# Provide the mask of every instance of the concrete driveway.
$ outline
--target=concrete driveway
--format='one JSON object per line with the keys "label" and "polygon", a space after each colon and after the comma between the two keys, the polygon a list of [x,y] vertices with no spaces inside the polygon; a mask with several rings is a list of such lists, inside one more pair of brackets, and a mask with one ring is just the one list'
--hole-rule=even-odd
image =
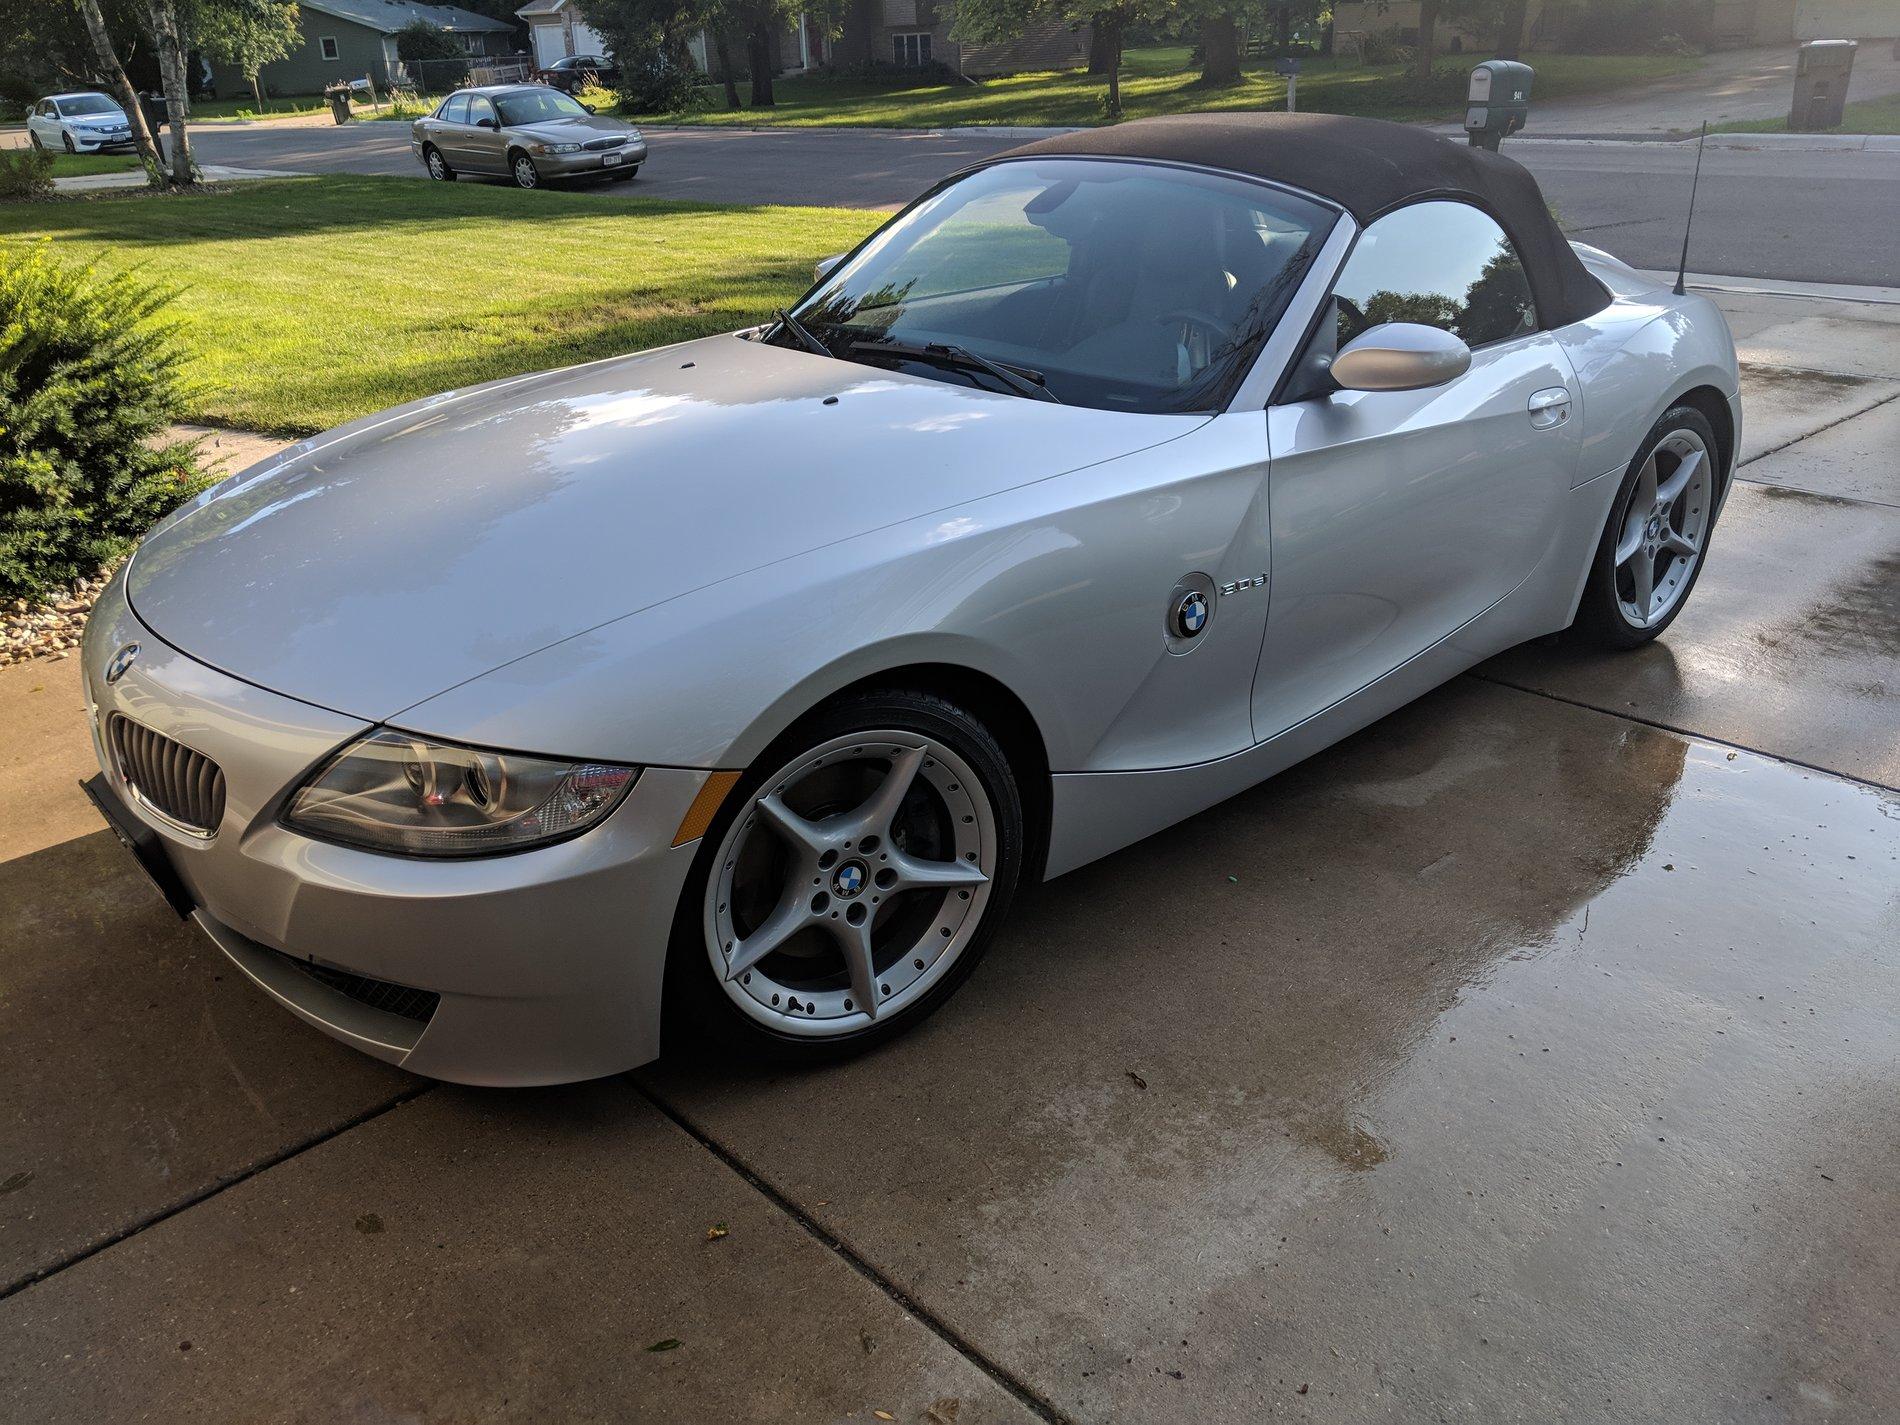
{"label": "concrete driveway", "polygon": [[1542,643],[1513,651],[1280,779],[1032,895],[962,997],[913,1037],[826,1073],[774,1076],[694,1059],[575,1089],[500,1094],[431,1086],[352,1054],[280,1013],[157,902],[72,785],[91,766],[72,661],[0,669],[0,1262],[0,1418],[42,1421],[120,1419],[1159,1420],[1765,1421],[1900,1419],[1900,948],[1900,308],[1756,296],[1727,300],[1748,366],[1748,458],[1691,607],[1658,645],[1615,659]]}

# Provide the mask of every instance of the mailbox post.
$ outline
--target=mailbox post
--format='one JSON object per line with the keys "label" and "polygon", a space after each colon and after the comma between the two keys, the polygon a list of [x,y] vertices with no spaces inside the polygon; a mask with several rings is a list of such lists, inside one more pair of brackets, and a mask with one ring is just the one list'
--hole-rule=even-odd
{"label": "mailbox post", "polygon": [[1497,151],[1503,138],[1522,129],[1526,123],[1534,70],[1529,66],[1515,61],[1491,60],[1476,65],[1470,76],[1464,125],[1471,145]]}
{"label": "mailbox post", "polygon": [[1284,57],[1275,62],[1275,72],[1286,78],[1287,85],[1286,102],[1287,112],[1297,112],[1297,82],[1301,66],[1299,57]]}

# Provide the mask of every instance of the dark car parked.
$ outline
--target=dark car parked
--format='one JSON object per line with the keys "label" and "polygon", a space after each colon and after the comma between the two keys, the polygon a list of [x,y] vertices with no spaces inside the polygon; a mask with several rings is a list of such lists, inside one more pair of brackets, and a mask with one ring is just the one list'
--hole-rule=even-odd
{"label": "dark car parked", "polygon": [[596,55],[577,55],[564,57],[536,73],[535,80],[572,95],[590,86],[611,88],[619,81],[618,65],[608,58]]}

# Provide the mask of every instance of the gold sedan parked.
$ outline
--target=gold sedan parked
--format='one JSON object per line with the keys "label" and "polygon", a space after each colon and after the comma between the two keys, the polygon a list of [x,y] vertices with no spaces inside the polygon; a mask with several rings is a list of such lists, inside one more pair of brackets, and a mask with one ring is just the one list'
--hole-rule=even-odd
{"label": "gold sedan parked", "polygon": [[597,115],[589,107],[547,85],[529,84],[458,89],[412,126],[411,147],[433,180],[452,181],[460,175],[511,178],[520,188],[534,189],[550,181],[589,178],[633,178],[647,156],[647,145],[639,129],[621,120]]}

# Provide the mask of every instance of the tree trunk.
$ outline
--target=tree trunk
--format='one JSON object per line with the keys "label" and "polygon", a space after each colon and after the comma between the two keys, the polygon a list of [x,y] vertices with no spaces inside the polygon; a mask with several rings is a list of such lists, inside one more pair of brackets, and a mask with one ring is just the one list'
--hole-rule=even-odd
{"label": "tree trunk", "polygon": [[172,131],[169,152],[172,184],[181,187],[190,186],[193,181],[193,167],[186,130],[188,91],[185,51],[179,29],[174,0],[145,0],[144,8],[167,103],[168,125]]}
{"label": "tree trunk", "polygon": [[1434,52],[1435,27],[1441,0],[1420,0],[1417,43],[1412,76],[1422,83],[1429,82]]}
{"label": "tree trunk", "polygon": [[1497,46],[1497,57],[1516,61],[1520,56],[1528,8],[1528,0],[1505,0],[1501,17],[1500,30]]}
{"label": "tree trunk", "polygon": [[261,68],[249,76],[258,108],[257,112],[261,116],[266,112],[267,104],[264,87],[261,81]]}
{"label": "tree trunk", "polygon": [[1091,16],[1092,32],[1087,73],[1093,76],[1106,76],[1119,66],[1122,24],[1119,12],[1111,10],[1101,10]]}
{"label": "tree trunk", "polygon": [[77,0],[98,63],[128,120],[138,152],[151,182],[163,185],[162,163],[151,132],[146,125],[142,106],[118,57],[97,0]]}
{"label": "tree trunk", "polygon": [[1239,28],[1231,11],[1205,16],[1201,26],[1201,37],[1203,52],[1203,67],[1199,83],[1205,87],[1226,86],[1238,83],[1242,76]]}
{"label": "tree trunk", "polygon": [[1291,22],[1292,16],[1290,4],[1283,4],[1276,7],[1274,16],[1276,47],[1283,57],[1290,51],[1291,39]]}
{"label": "tree trunk", "polygon": [[726,108],[731,111],[739,110],[742,106],[736,80],[729,36],[724,27],[714,27],[713,36],[716,59],[720,69],[724,88]]}
{"label": "tree trunk", "polygon": [[768,19],[757,18],[748,35],[748,52],[750,75],[750,102],[754,109],[776,107],[773,86],[774,73],[771,55],[771,37]]}
{"label": "tree trunk", "polygon": [[[1126,12],[1119,7],[1095,12],[1093,18],[1094,30],[1091,51],[1091,71],[1105,74],[1108,80],[1107,113],[1112,118],[1119,118],[1122,112],[1120,92],[1120,68],[1123,52],[1123,38]],[[1093,67],[1098,56],[1104,67],[1096,72]]]}

